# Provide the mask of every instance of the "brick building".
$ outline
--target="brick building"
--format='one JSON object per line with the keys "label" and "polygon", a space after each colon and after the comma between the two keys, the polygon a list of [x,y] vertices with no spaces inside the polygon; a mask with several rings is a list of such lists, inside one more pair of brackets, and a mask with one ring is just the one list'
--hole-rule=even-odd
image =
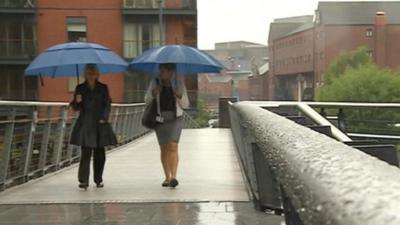
{"label": "brick building", "polygon": [[400,40],[400,2],[385,2],[320,2],[314,16],[305,16],[277,19],[270,25],[269,44],[270,60],[269,93],[265,93],[269,99],[284,100],[297,100],[306,93],[313,93],[316,87],[323,85],[324,73],[331,62],[342,52],[353,50],[361,46],[366,46],[369,50],[371,56],[378,65],[397,70],[400,64],[400,43],[396,40]]}
{"label": "brick building", "polygon": [[250,98],[249,91],[250,91],[248,78],[251,73],[259,67],[265,64],[266,60],[268,57],[268,47],[264,45],[245,41],[235,41],[233,42],[227,42],[215,43],[215,50],[205,50],[217,59],[225,66],[226,70],[217,75],[203,75],[199,76],[199,96],[207,102],[209,109],[213,110],[217,108],[218,104],[218,97],[235,97],[241,100],[247,100]]}
{"label": "brick building", "polygon": [[[86,41],[98,43],[108,47],[129,61],[147,49],[162,44],[185,44],[197,47],[197,11],[196,0],[100,0],[70,0],[66,1],[58,0],[0,0],[0,81],[2,85],[0,93],[0,99],[17,100],[68,101],[76,84],[76,78],[44,78],[44,86],[39,85],[37,77],[23,77],[23,71],[35,56],[50,46],[61,43],[73,41]],[[101,76],[101,80],[109,85],[110,91],[114,102],[141,102],[148,82],[148,75],[133,73]],[[197,88],[197,77],[193,76],[187,79],[187,85],[192,98],[196,100]],[[160,1],[162,6],[162,26],[159,21],[160,9]]]}
{"label": "brick building", "polygon": [[248,99],[256,101],[269,100],[265,97],[267,96],[263,93],[269,93],[269,89],[268,91],[269,86],[268,82],[269,78],[269,64],[268,62],[266,63],[255,70],[252,71],[248,78]]}

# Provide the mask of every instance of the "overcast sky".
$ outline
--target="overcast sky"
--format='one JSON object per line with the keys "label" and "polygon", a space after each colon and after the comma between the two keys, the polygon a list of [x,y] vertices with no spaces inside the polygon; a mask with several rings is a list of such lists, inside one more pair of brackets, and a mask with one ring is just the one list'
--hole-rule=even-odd
{"label": "overcast sky", "polygon": [[268,36],[269,24],[276,18],[304,15],[313,15],[318,4],[318,0],[198,0],[198,47],[201,49],[213,49],[216,42],[237,41],[241,40],[259,43],[266,45]]}

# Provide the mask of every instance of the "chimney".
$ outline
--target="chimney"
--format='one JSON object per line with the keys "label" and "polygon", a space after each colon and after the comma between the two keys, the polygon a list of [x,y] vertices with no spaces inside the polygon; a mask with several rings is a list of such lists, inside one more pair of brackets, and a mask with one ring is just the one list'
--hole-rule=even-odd
{"label": "chimney", "polygon": [[378,26],[385,26],[386,24],[385,12],[381,11],[377,11],[379,12],[376,12],[375,19],[375,25]]}
{"label": "chimney", "polygon": [[376,32],[375,39],[375,51],[374,53],[376,62],[379,66],[384,67],[386,66],[386,38],[387,34],[386,29],[386,21],[385,12],[381,11],[377,11],[375,17],[375,34]]}

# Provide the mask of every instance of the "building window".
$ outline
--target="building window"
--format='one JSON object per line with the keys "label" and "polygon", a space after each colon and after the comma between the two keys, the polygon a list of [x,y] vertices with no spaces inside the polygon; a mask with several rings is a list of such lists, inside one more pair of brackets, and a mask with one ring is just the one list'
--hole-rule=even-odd
{"label": "building window", "polygon": [[162,41],[160,41],[160,29],[158,23],[145,23],[141,24],[137,23],[126,23],[124,27],[124,58],[133,58],[140,54],[144,51],[152,47],[159,46]]}
{"label": "building window", "polygon": [[[127,8],[157,8],[158,6],[157,1],[155,0],[124,0],[124,7]],[[161,2],[164,3],[164,1]]]}
{"label": "building window", "polygon": [[87,40],[87,18],[85,17],[67,17],[67,41],[72,42],[78,42],[76,41],[86,42]]}
{"label": "building window", "polygon": [[0,100],[7,100],[30,101],[34,101],[38,100],[38,80],[36,76],[23,76],[23,72],[26,66],[14,65],[0,65],[0,69],[1,73],[0,80],[1,85],[0,94]]}
{"label": "building window", "polygon": [[[67,17],[67,41],[70,42],[86,42],[87,40],[87,18],[85,17]],[[70,92],[74,92],[76,85],[77,87],[78,81],[77,77],[70,77],[67,84],[68,86],[68,91]],[[81,83],[84,79],[82,75],[79,79],[79,83]]]}
{"label": "building window", "polygon": [[36,54],[36,45],[35,26],[34,17],[22,17],[6,15],[0,15],[0,57],[3,58],[11,57],[14,58],[29,58]]}
{"label": "building window", "polygon": [[373,30],[370,28],[369,27],[366,31],[366,37],[372,37],[373,35]]}

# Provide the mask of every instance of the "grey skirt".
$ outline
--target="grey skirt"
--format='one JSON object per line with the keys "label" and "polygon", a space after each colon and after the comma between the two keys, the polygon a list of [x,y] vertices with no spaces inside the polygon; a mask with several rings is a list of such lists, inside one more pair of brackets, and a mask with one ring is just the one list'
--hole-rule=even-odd
{"label": "grey skirt", "polygon": [[176,116],[175,112],[171,111],[162,111],[161,114],[164,119],[164,123],[160,124],[158,124],[155,128],[156,135],[158,140],[159,145],[170,143],[172,142],[179,143],[180,138],[182,129],[183,127],[183,122],[182,117],[176,118]]}

